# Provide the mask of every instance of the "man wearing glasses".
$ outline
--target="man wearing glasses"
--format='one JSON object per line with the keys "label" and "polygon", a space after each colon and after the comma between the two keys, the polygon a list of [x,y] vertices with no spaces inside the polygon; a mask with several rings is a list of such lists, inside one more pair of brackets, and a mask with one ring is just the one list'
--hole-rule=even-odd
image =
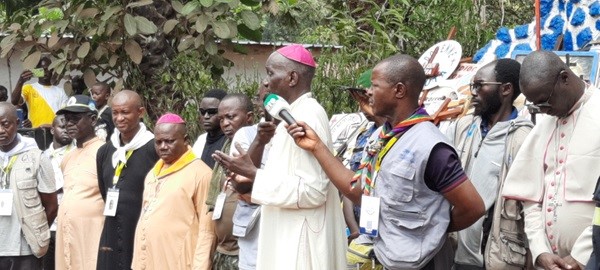
{"label": "man wearing glasses", "polygon": [[193,153],[197,156],[212,169],[214,166],[215,162],[211,155],[217,150],[221,150],[227,138],[221,129],[219,119],[217,114],[219,105],[221,101],[227,94],[224,90],[218,89],[212,89],[205,93],[205,94],[199,105],[199,112],[198,119],[202,126],[205,133],[199,136],[193,146]]}
{"label": "man wearing glasses", "polygon": [[[504,200],[499,194],[512,160],[534,125],[524,117],[518,117],[518,111],[513,105],[514,100],[520,95],[519,79],[520,65],[517,61],[510,59],[500,59],[484,66],[477,71],[471,84],[472,103],[475,109],[474,114],[459,119],[447,132],[450,142],[455,146],[467,175],[483,199],[488,214],[457,234],[458,244],[455,259],[456,270],[472,269],[524,269],[526,261],[525,245],[522,219],[520,215],[521,205],[513,200]],[[519,247],[519,251],[512,251],[511,246]],[[513,206],[504,208],[505,205]]]}
{"label": "man wearing glasses", "polygon": [[600,95],[597,88],[587,84],[570,70],[568,66],[554,53],[546,51],[536,51],[527,56],[523,62],[520,74],[520,83],[522,92],[531,103],[530,110],[546,114],[539,117],[536,125],[526,140],[514,161],[503,189],[504,197],[523,201],[525,229],[528,238],[533,260],[537,266],[546,269],[582,269],[590,257],[592,250],[592,224],[594,209],[592,196],[600,171],[600,117]]}

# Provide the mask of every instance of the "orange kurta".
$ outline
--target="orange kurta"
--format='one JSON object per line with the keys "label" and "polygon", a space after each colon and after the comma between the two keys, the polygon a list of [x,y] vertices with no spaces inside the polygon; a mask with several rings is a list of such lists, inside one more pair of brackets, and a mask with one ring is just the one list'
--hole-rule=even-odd
{"label": "orange kurta", "polygon": [[71,269],[77,270],[82,269],[95,269],[97,259],[100,236],[104,221],[103,210],[104,204],[98,186],[96,160],[97,150],[105,143],[97,137],[83,144],[83,148],[74,149],[64,157],[61,166],[64,177],[64,196],[58,212],[58,225],[56,237],[56,251],[55,255],[56,269],[66,270]]}
{"label": "orange kurta", "polygon": [[136,270],[141,269],[153,270],[176,269],[210,269],[212,252],[215,245],[214,224],[205,202],[211,177],[211,169],[193,154],[190,148],[182,157],[166,169],[162,168],[164,164],[162,160],[158,161],[153,170],[148,173],[145,182],[142,211],[136,230],[132,268]]}

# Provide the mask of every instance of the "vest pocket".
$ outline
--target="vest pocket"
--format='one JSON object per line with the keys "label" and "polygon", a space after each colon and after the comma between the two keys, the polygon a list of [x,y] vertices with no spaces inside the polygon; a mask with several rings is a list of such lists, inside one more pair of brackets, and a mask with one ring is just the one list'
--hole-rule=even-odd
{"label": "vest pocket", "polygon": [[510,265],[521,266],[525,265],[526,259],[527,250],[524,246],[523,236],[519,236],[519,234],[512,232],[501,230],[499,238],[500,238],[500,249],[502,260],[506,263]]}
{"label": "vest pocket", "polygon": [[416,171],[414,167],[407,163],[401,161],[398,165],[391,168],[389,172],[393,175],[391,181],[390,194],[393,199],[402,202],[408,202],[412,201],[414,190],[414,178]]}
{"label": "vest pocket", "polygon": [[25,180],[17,182],[17,187],[19,190],[23,200],[24,205],[30,208],[32,208],[41,205],[41,200],[39,196],[39,194],[37,190],[37,182],[34,180]]}
{"label": "vest pocket", "polygon": [[29,231],[33,233],[35,239],[40,247],[44,247],[48,245],[50,237],[50,233],[45,213],[43,209],[38,210],[40,211],[35,211],[34,213],[24,217],[23,220],[23,224]]}

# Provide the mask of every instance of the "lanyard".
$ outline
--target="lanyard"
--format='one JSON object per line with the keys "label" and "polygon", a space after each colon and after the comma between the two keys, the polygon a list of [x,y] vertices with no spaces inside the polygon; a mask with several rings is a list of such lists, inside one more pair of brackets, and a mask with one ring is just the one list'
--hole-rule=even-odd
{"label": "lanyard", "polygon": [[379,153],[376,162],[375,171],[379,171],[383,158],[385,157],[387,153],[393,146],[397,141],[399,137],[395,136],[391,138],[385,146]]}
{"label": "lanyard", "polygon": [[113,179],[113,186],[116,186],[120,177],[122,171],[127,161],[132,154],[134,150],[130,150],[126,152],[126,161],[124,162],[119,162],[116,168],[115,167],[115,171]]}
{"label": "lanyard", "polygon": [[4,174],[2,180],[2,188],[4,189],[8,188],[9,185],[8,180],[8,175],[10,172],[17,158],[17,155],[15,155],[11,157],[9,162],[7,166],[5,167],[0,168]]}

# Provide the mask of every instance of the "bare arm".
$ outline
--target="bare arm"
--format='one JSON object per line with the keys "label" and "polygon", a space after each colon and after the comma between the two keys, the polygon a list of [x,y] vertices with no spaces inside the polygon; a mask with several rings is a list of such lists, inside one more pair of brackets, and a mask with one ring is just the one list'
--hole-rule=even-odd
{"label": "bare arm", "polygon": [[359,233],[359,226],[355,218],[354,213],[354,204],[348,198],[344,197],[342,197],[343,205],[343,213],[346,224],[350,231],[350,235],[348,236],[348,240],[350,241],[355,238],[358,237]]}
{"label": "bare arm", "polygon": [[257,134],[251,144],[248,150],[248,154],[250,157],[255,167],[261,168],[261,163],[265,145],[269,143],[271,139],[274,135],[277,125],[272,122],[263,122],[258,124]]}
{"label": "bare arm", "polygon": [[32,78],[33,74],[30,70],[26,70],[24,71],[23,71],[19,78],[11,95],[11,102],[14,106],[19,105],[23,103],[22,92],[22,88],[25,83],[26,82]]}
{"label": "bare arm", "polygon": [[57,193],[55,192],[53,193],[39,193],[41,201],[46,213],[48,224],[49,226],[53,223],[55,218],[56,218],[58,207],[57,197]]}
{"label": "bare arm", "polygon": [[466,180],[458,186],[442,195],[451,203],[453,207],[451,211],[451,220],[448,229],[449,232],[462,230],[468,227],[485,214],[485,206],[480,196],[475,188],[469,180]]}

